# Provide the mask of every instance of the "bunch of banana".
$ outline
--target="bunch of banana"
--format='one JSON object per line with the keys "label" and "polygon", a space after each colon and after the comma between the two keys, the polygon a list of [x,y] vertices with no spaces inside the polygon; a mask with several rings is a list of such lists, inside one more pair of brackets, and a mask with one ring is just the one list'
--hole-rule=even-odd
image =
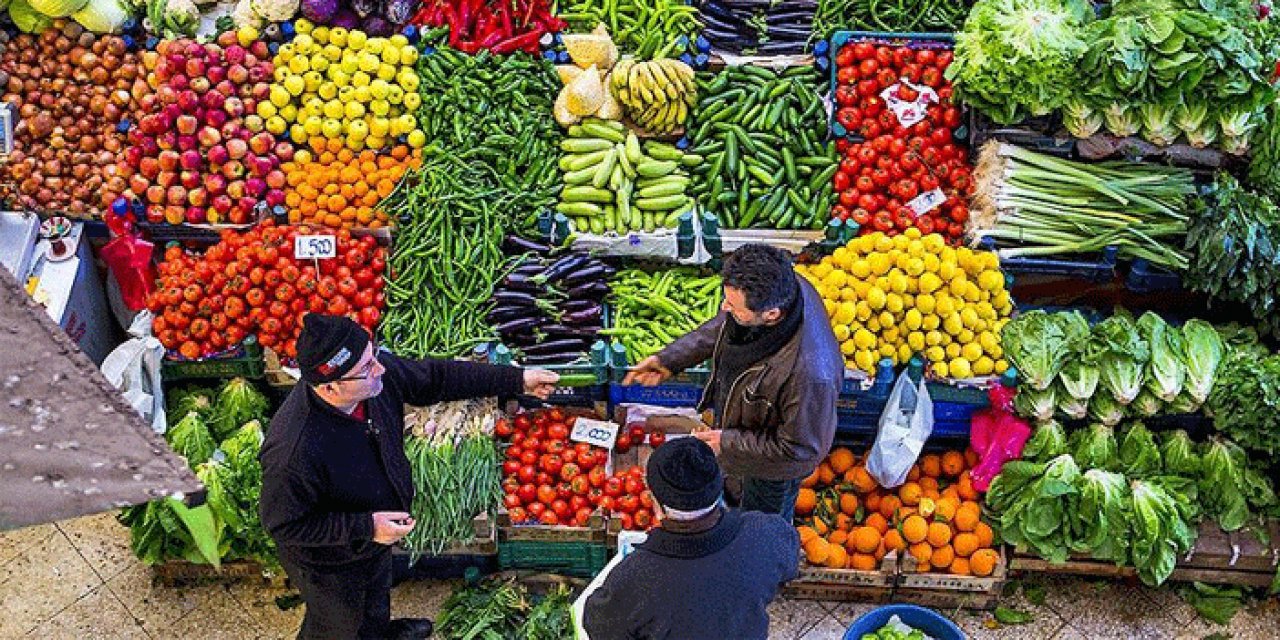
{"label": "bunch of banana", "polygon": [[662,58],[648,61],[636,61],[628,58],[617,62],[610,79],[610,89],[623,107],[625,113],[633,122],[651,133],[670,135],[684,125],[691,110],[697,102],[697,91],[694,72],[690,66],[676,59]]}

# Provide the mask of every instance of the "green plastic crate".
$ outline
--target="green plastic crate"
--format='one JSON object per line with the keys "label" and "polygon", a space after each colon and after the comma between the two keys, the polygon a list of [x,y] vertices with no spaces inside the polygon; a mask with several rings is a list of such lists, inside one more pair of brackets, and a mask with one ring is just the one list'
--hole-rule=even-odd
{"label": "green plastic crate", "polygon": [[586,578],[593,577],[603,569],[608,560],[608,550],[604,543],[532,541],[509,541],[498,543],[498,562],[501,570],[533,570]]}
{"label": "green plastic crate", "polygon": [[261,346],[253,336],[249,336],[238,350],[238,355],[227,357],[218,357],[199,360],[176,360],[164,359],[162,365],[162,378],[168,381],[195,379],[224,378],[240,377],[254,379],[263,378],[265,371],[265,363]]}

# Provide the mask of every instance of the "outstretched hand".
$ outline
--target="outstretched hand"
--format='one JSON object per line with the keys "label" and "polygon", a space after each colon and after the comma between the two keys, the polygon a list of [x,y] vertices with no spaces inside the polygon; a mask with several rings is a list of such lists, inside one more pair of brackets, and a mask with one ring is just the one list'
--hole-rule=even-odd
{"label": "outstretched hand", "polygon": [[673,374],[656,356],[649,356],[636,365],[624,378],[623,385],[638,383],[647,387],[655,386],[671,378]]}
{"label": "outstretched hand", "polygon": [[524,392],[528,395],[536,397],[544,401],[548,399],[553,392],[560,378],[558,374],[551,371],[540,369],[527,369],[523,371],[524,387]]}

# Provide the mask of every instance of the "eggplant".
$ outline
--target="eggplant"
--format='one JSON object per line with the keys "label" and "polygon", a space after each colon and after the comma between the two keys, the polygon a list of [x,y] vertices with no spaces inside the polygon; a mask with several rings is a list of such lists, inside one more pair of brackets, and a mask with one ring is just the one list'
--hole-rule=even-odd
{"label": "eggplant", "polygon": [[489,311],[486,315],[486,322],[492,325],[495,325],[522,318],[533,318],[544,317],[542,310],[527,307],[509,306],[501,306]]}
{"label": "eggplant", "polygon": [[588,339],[576,338],[563,338],[559,339],[546,341],[523,349],[524,356],[545,356],[553,354],[574,353],[580,354],[587,347]]}
{"label": "eggplant", "polygon": [[560,324],[549,324],[541,327],[541,331],[548,336],[568,338],[578,338],[590,340],[595,340],[598,336],[599,328],[595,327],[586,327],[578,328],[570,327]]}
{"label": "eggplant", "polygon": [[562,279],[563,284],[570,287],[574,287],[582,283],[590,281],[600,282],[606,280],[609,276],[609,267],[602,263],[598,262],[577,270],[569,274]]}
{"label": "eggplant", "polygon": [[504,289],[530,293],[542,293],[546,291],[546,286],[533,281],[531,276],[515,273],[513,272],[501,281],[496,291],[500,291]]}
{"label": "eggplant", "polygon": [[577,312],[565,314],[560,317],[560,323],[568,325],[579,325],[599,321],[603,313],[603,309],[602,305],[594,305],[592,308]]}
{"label": "eggplant", "polygon": [[529,293],[518,291],[496,291],[491,298],[496,302],[498,306],[524,306],[534,308],[538,306],[538,301],[536,297]]}
{"label": "eggplant", "polygon": [[611,289],[607,283],[599,281],[583,283],[565,292],[566,296],[571,300],[602,297],[610,293]]}
{"label": "eggplant", "polygon": [[525,317],[511,320],[498,325],[494,327],[495,331],[503,335],[512,334],[524,331],[530,331],[542,324],[546,322],[546,318],[536,317]]}
{"label": "eggplant", "polygon": [[551,248],[547,245],[542,244],[527,240],[518,236],[513,235],[509,235],[504,238],[502,247],[504,252],[515,254],[527,253],[546,254],[550,252]]}
{"label": "eggplant", "polygon": [[562,314],[570,314],[585,311],[593,308],[600,303],[598,300],[580,300],[569,300],[559,305],[559,309]]}
{"label": "eggplant", "polygon": [[535,261],[525,264],[521,264],[511,271],[511,275],[519,275],[527,277],[532,277],[540,274],[547,268],[546,264],[540,261]]}
{"label": "eggplant", "polygon": [[560,258],[549,267],[540,275],[535,277],[535,281],[546,283],[549,282],[555,282],[577,269],[591,258],[585,254],[579,253],[570,253]]}
{"label": "eggplant", "polygon": [[573,353],[559,353],[546,356],[526,356],[521,359],[521,364],[531,366],[566,364],[570,363],[582,357],[582,352],[575,352]]}

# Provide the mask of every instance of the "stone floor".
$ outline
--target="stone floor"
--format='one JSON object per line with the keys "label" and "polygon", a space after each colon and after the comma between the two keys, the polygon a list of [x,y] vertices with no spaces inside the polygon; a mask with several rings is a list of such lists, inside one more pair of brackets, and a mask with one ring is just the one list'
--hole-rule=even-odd
{"label": "stone floor", "polygon": [[[130,555],[126,531],[109,515],[99,515],[0,534],[0,638],[220,638],[243,639],[293,637],[301,623],[302,607],[282,611],[275,602],[287,590],[256,585],[212,586],[176,589],[152,585],[150,571]],[[998,627],[988,614],[946,611],[972,638],[1046,640],[1111,639],[1259,639],[1280,637],[1280,605],[1273,599],[1243,610],[1225,628],[1203,620],[1170,589],[1155,590],[1121,583],[1045,578],[1046,602],[1040,607],[1027,602],[1021,593],[1006,598],[1005,605],[1033,613],[1034,621],[1022,626]],[[873,607],[865,604],[781,600],[771,605],[771,639],[838,639],[853,620]],[[401,584],[393,592],[394,615],[432,617],[455,584],[447,581],[418,581]]]}

